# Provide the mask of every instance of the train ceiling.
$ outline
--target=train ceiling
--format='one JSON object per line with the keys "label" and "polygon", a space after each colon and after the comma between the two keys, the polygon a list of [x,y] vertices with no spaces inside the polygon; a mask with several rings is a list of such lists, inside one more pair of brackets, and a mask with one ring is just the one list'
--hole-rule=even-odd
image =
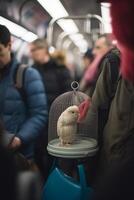
{"label": "train ceiling", "polygon": [[[51,17],[41,6],[36,0],[0,0],[0,14],[11,19],[14,19],[15,21],[29,29],[31,31],[38,34],[38,33],[42,36],[46,34],[46,29],[47,31],[48,24],[51,19]],[[101,15],[101,11],[99,3],[98,4],[96,0],[60,0],[63,5],[69,14],[70,15],[76,16],[81,15],[85,15],[90,13],[92,14],[96,14]],[[57,24],[55,27],[54,36],[55,40],[62,31]],[[75,22],[80,30],[83,30],[83,21],[76,20]]]}

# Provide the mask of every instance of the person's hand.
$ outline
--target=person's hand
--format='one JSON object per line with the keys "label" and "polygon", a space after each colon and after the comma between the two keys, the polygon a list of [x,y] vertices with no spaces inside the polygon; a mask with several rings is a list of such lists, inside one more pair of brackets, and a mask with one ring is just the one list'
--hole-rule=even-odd
{"label": "person's hand", "polygon": [[21,145],[22,143],[20,139],[21,138],[15,137],[12,142],[9,146],[10,149],[18,149]]}

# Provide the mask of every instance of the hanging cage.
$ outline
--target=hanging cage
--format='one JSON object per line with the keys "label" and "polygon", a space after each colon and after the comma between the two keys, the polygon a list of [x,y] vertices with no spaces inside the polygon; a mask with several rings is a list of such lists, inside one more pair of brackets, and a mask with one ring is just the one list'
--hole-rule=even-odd
{"label": "hanging cage", "polygon": [[49,153],[50,154],[57,157],[70,158],[79,158],[83,157],[92,156],[95,154],[98,149],[97,142],[97,140],[91,137],[90,131],[91,125],[89,122],[90,114],[90,102],[91,104],[89,97],[85,94],[77,90],[80,88],[78,83],[74,81],[71,85],[72,91],[64,93],[57,98],[56,99],[51,106],[49,116],[48,139],[48,145],[47,149]]}

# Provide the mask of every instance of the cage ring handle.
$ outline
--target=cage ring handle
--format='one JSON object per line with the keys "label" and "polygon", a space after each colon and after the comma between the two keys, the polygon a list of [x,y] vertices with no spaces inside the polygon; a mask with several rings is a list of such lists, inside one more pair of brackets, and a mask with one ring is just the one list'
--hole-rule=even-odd
{"label": "cage ring handle", "polygon": [[71,89],[72,87],[73,91],[75,91],[79,89],[79,83],[77,81],[73,81],[71,84]]}

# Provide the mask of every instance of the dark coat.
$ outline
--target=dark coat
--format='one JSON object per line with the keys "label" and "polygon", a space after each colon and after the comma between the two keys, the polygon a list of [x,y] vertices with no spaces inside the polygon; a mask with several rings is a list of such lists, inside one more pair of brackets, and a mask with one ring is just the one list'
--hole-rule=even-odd
{"label": "dark coat", "polygon": [[129,145],[127,145],[131,140],[132,142],[131,146],[134,145],[134,85],[131,83],[127,81],[122,78],[120,78],[115,96],[112,102],[110,109],[109,118],[104,130],[104,145],[105,151],[109,160],[113,160],[122,158],[125,159],[125,155],[128,150]]}
{"label": "dark coat", "polygon": [[37,69],[40,73],[43,79],[46,91],[48,102],[49,109],[52,103],[56,98],[57,97],[61,94],[71,90],[71,77],[68,69],[63,65],[58,65],[54,60],[50,60],[49,62],[43,65],[34,65],[33,67]]}
{"label": "dark coat", "polygon": [[[111,70],[105,62],[105,66],[97,82],[96,88],[93,97],[93,103],[95,107],[105,107],[111,100],[111,103],[109,111],[108,119],[104,129],[103,136],[104,145],[103,148],[105,157],[108,162],[118,160],[118,161],[122,158],[124,159],[129,156],[125,156],[127,151],[128,151],[128,147],[131,148],[131,147],[134,143],[134,131],[133,133],[134,127],[134,87],[133,83],[129,82],[125,80],[120,76],[117,81],[117,87],[115,91],[114,92],[114,98],[113,95],[113,85],[111,81],[112,80],[108,78],[111,76]],[[131,145],[127,145],[131,142],[129,141],[133,141]]]}

